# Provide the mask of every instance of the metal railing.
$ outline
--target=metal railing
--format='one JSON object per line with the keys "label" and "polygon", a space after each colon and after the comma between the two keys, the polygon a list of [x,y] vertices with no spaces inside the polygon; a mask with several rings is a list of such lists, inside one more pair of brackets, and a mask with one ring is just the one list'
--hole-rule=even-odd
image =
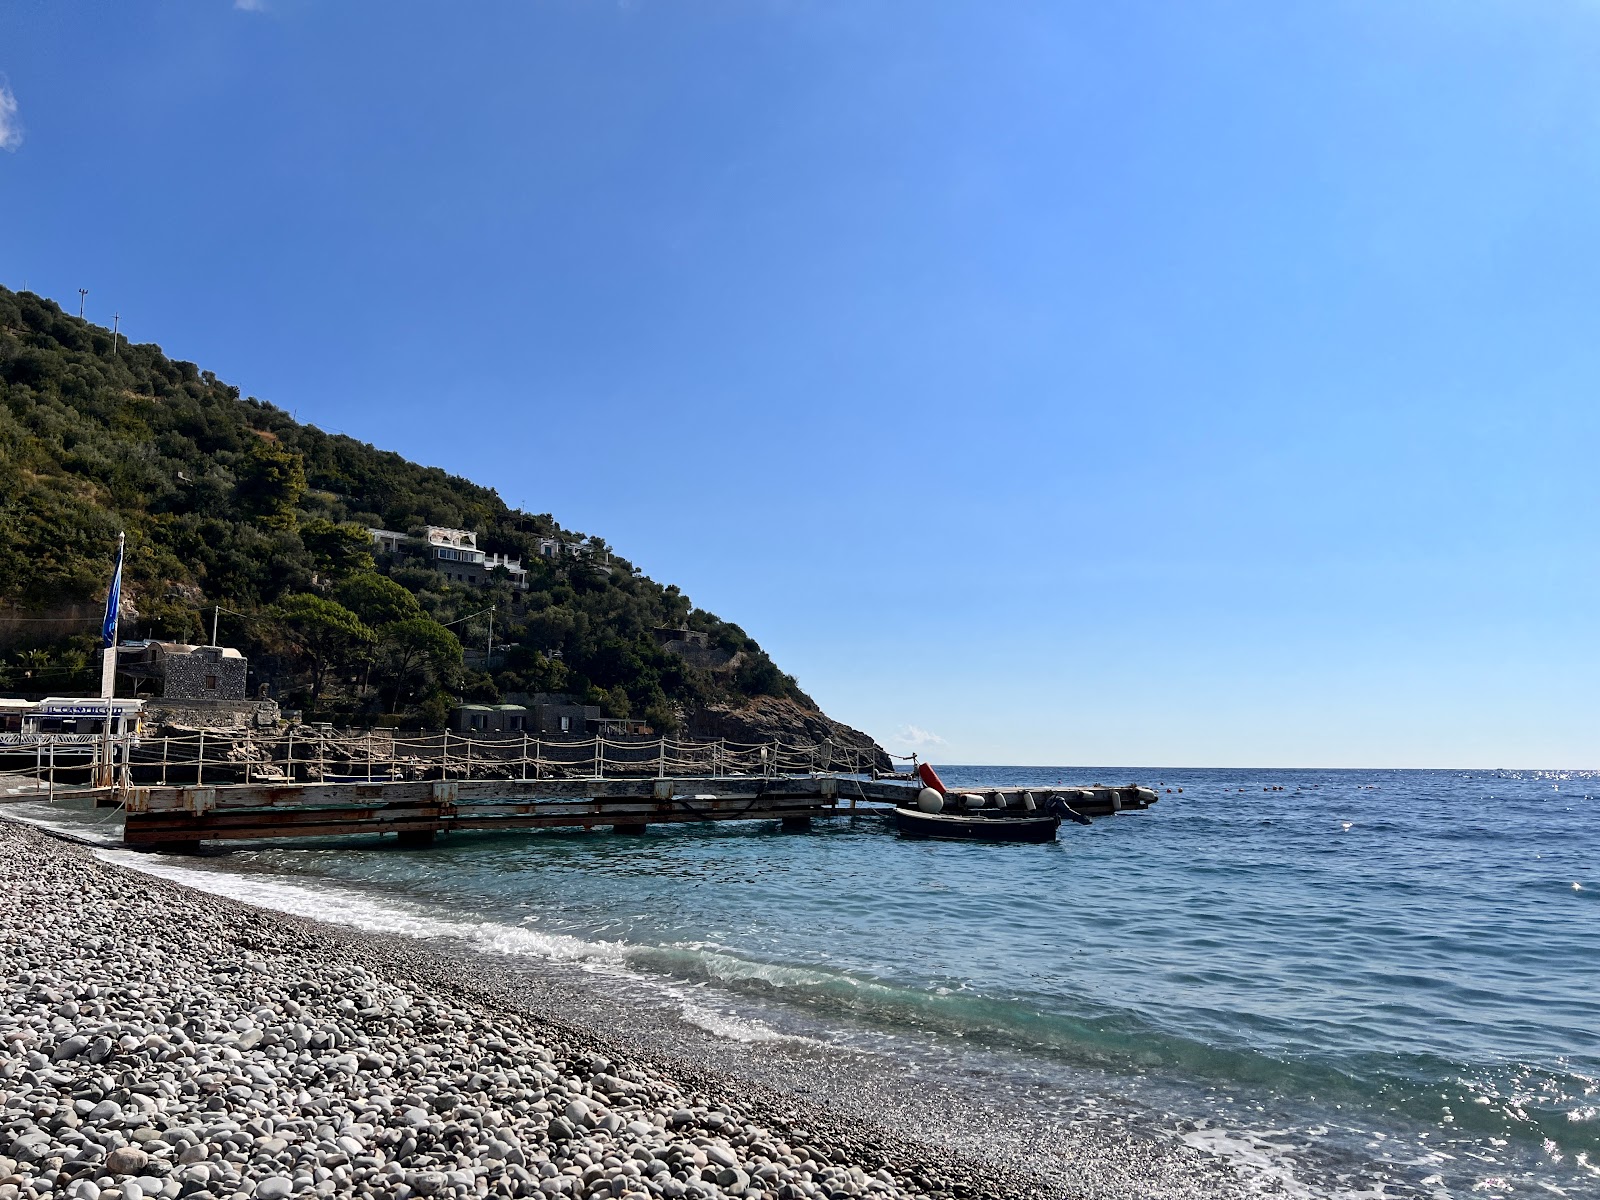
{"label": "metal railing", "polygon": [[549,739],[526,733],[481,738],[455,733],[403,735],[387,731],[343,732],[291,726],[286,731],[269,733],[234,730],[207,730],[157,737],[113,739],[110,772],[102,762],[103,744],[40,742],[35,748],[34,775],[51,799],[62,789],[62,772],[75,787],[112,784],[116,787],[469,779],[578,779],[752,776],[763,777],[803,774],[877,774],[877,751],[828,743],[747,743],[667,738],[622,740],[599,737],[579,740]]}

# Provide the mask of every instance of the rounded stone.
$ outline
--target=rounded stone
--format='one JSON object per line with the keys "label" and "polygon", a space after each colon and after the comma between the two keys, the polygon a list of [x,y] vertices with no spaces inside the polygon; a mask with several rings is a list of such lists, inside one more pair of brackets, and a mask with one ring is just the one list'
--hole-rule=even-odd
{"label": "rounded stone", "polygon": [[123,1175],[134,1174],[144,1169],[149,1161],[149,1154],[138,1146],[128,1145],[113,1149],[107,1156],[105,1165],[107,1169],[115,1175]]}

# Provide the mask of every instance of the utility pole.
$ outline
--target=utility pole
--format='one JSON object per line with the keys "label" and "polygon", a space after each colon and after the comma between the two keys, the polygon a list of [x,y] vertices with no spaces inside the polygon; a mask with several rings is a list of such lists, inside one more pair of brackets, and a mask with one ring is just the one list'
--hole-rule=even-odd
{"label": "utility pole", "polygon": [[89,290],[80,287],[78,291],[80,295],[80,319],[84,318],[84,302]]}
{"label": "utility pole", "polygon": [[218,625],[220,614],[220,605],[215,605],[214,607],[212,646],[215,647],[218,645]]}
{"label": "utility pole", "polygon": [[117,343],[120,317],[120,313],[114,313],[113,342],[113,356],[117,356]]}
{"label": "utility pole", "polygon": [[491,668],[490,659],[492,655],[493,631],[493,623],[495,611],[495,607],[491,606],[489,613],[488,636],[486,647],[485,672],[488,673]]}

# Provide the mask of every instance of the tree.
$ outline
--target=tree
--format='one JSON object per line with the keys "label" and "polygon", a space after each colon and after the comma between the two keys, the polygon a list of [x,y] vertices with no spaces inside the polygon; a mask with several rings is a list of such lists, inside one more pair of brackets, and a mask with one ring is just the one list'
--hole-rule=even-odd
{"label": "tree", "polygon": [[460,643],[450,631],[430,618],[418,616],[387,623],[379,632],[382,676],[390,697],[390,712],[396,711],[404,700],[430,692],[454,669],[461,667],[463,655]]}
{"label": "tree", "polygon": [[[284,604],[297,613],[314,575],[334,585],[328,595],[370,630],[428,615],[443,621],[496,602],[495,632],[518,647],[493,674],[471,676],[454,667],[417,676],[400,657],[404,705],[436,714],[458,695],[519,691],[595,692],[597,701],[666,729],[665,717],[716,702],[738,705],[761,693],[788,695],[813,707],[745,632],[694,606],[680,590],[634,574],[603,540],[564,529],[551,516],[511,510],[492,489],[307,424],[148,344],[123,344],[114,358],[106,350],[109,334],[41,297],[0,287],[0,610],[43,616],[81,604],[92,611],[104,595],[119,531],[127,533],[124,591],[140,615],[129,619],[126,635],[191,636],[195,612],[216,603],[257,618],[238,627],[234,637],[249,641],[257,680],[304,692],[308,677],[320,704],[341,662],[368,662],[388,702],[387,655],[353,642],[315,670],[298,632],[274,627],[271,606]],[[425,524],[472,529],[484,550],[520,556],[528,572],[525,589],[512,590],[497,570],[487,590],[447,589],[422,539],[407,539],[385,576],[374,573],[363,529],[411,530]],[[49,647],[53,672],[66,640],[56,623],[0,627],[0,652],[19,688],[23,667],[13,652],[41,641]],[[652,630],[686,625],[705,636],[727,661],[663,652]],[[560,548],[555,556],[540,553],[545,538]],[[427,676],[448,677],[448,693]],[[60,687],[55,675],[34,682]]]}
{"label": "tree", "polygon": [[334,601],[307,593],[287,597],[272,614],[279,623],[282,640],[290,655],[310,673],[309,713],[316,713],[329,669],[349,663],[376,640],[373,632],[355,613]]}
{"label": "tree", "polygon": [[605,699],[602,706],[605,716],[613,718],[627,718],[630,714],[630,702],[628,694],[620,683],[609,689],[605,694]]}
{"label": "tree", "polygon": [[337,590],[337,599],[360,617],[363,622],[375,629],[391,623],[423,616],[423,610],[413,594],[393,579],[370,571],[351,576]]}
{"label": "tree", "polygon": [[246,453],[238,474],[236,494],[242,508],[265,529],[293,529],[297,523],[296,507],[307,488],[303,457],[282,446],[276,441],[258,437]]}
{"label": "tree", "polygon": [[335,523],[320,517],[305,522],[300,529],[301,540],[310,557],[313,570],[332,580],[342,580],[363,572],[371,572],[374,565],[371,537],[364,528],[353,523]]}

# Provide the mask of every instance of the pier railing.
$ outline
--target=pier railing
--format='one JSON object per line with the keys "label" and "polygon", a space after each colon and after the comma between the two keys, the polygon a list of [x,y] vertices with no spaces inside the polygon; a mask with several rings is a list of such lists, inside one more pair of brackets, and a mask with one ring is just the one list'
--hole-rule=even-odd
{"label": "pier railing", "polygon": [[592,779],[658,777],[769,777],[810,774],[874,775],[880,759],[874,750],[834,744],[773,741],[763,743],[678,739],[547,739],[531,734],[478,737],[451,732],[411,735],[382,730],[358,732],[292,727],[285,731],[204,730],[158,737],[118,737],[111,742],[110,772],[106,771],[103,743],[41,741],[28,749],[35,759],[33,772],[45,794],[113,781],[117,786],[194,784],[201,785],[485,779]]}

